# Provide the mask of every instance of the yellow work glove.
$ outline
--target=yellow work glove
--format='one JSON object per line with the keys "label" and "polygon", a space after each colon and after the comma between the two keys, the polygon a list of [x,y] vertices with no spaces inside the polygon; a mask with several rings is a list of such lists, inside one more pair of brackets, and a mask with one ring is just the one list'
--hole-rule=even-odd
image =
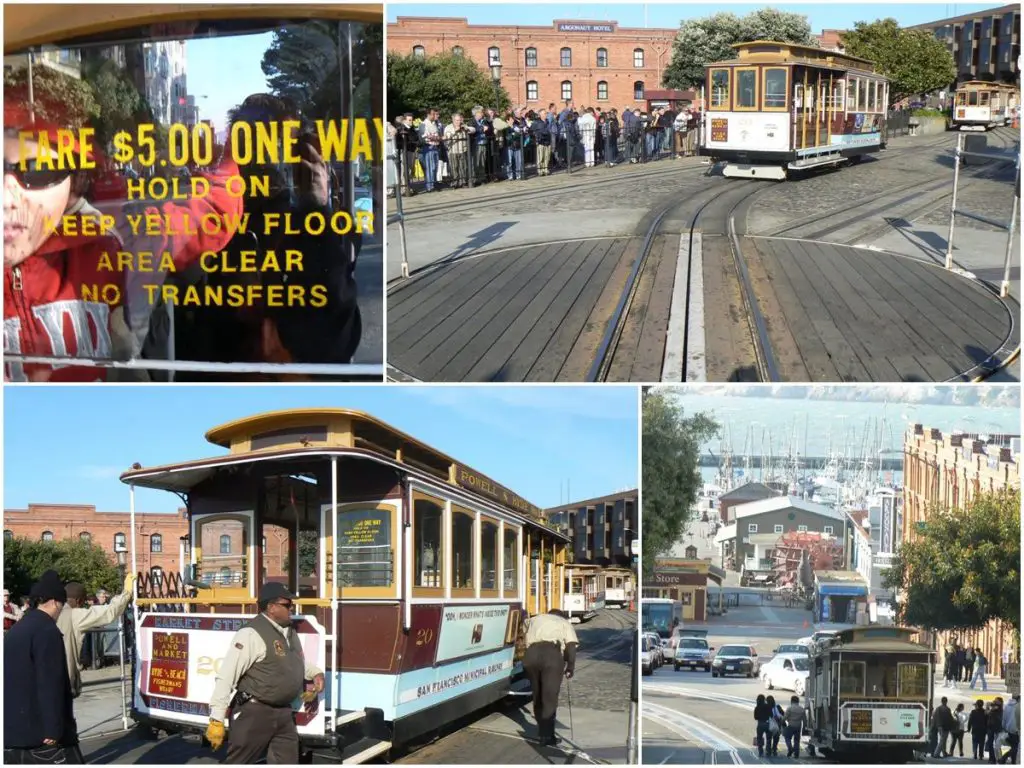
{"label": "yellow work glove", "polygon": [[135,580],[136,577],[134,573],[127,573],[125,577],[123,588],[124,593],[130,593],[132,592]]}
{"label": "yellow work glove", "polygon": [[210,743],[214,751],[219,750],[224,743],[226,732],[223,722],[216,720],[211,720],[206,731],[206,738]]}
{"label": "yellow work glove", "polygon": [[305,703],[310,703],[316,700],[320,693],[324,690],[325,684],[325,680],[323,674],[318,674],[313,678],[314,688],[313,690],[304,691],[300,696],[301,700]]}

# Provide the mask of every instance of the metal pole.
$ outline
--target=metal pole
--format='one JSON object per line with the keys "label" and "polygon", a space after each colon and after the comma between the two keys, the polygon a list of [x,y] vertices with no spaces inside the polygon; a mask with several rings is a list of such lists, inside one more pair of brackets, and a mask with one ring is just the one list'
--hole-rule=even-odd
{"label": "metal pole", "polygon": [[1016,233],[1017,211],[1019,203],[1020,185],[1020,158],[1018,154],[1016,166],[1016,175],[1014,187],[1014,195],[1012,199],[1012,203],[1011,218],[1009,223],[1003,279],[1001,286],[1000,297],[1005,298],[1009,295],[1010,275],[1013,247],[1016,241]]}
{"label": "metal pole", "polygon": [[954,169],[953,186],[950,213],[950,221],[947,245],[945,268],[950,271],[953,267],[954,238],[957,194],[961,159],[963,151],[964,135],[961,131],[957,138],[957,146],[954,155]]}
{"label": "metal pole", "polygon": [[28,54],[27,79],[28,98],[29,104],[30,121],[34,124],[35,120],[34,103],[34,86],[33,81],[34,77],[33,70],[33,54],[31,50]]}
{"label": "metal pole", "polygon": [[[119,658],[121,685],[122,721],[123,730],[128,730],[128,715],[125,667],[124,619],[123,615],[118,622]],[[97,640],[97,637],[102,637],[102,635],[94,635],[94,644]],[[102,644],[102,640],[98,641]]]}
{"label": "metal pole", "polygon": [[638,657],[639,653],[638,642],[638,634],[634,633],[632,646],[631,683],[628,723],[627,744],[627,764],[634,765],[638,764],[638,696],[639,680]]}
{"label": "metal pole", "polygon": [[339,634],[337,581],[338,561],[337,555],[338,549],[337,527],[338,517],[338,467],[337,456],[333,455],[331,459],[331,539],[334,549],[330,556],[331,570],[328,583],[330,589],[332,624],[331,630],[332,642],[332,659],[331,680],[330,715],[332,727],[337,716],[340,677],[338,664],[341,641]]}

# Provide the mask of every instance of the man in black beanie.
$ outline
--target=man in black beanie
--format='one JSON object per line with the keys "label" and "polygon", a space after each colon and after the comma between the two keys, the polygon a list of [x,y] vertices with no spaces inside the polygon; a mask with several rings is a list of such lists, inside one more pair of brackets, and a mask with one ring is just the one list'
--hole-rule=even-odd
{"label": "man in black beanie", "polygon": [[44,573],[30,591],[31,609],[6,635],[4,641],[4,764],[62,763],[67,764],[85,764],[78,744],[77,728],[73,715],[73,704],[62,636],[56,625],[56,620],[66,601],[66,592],[57,572],[51,570]]}

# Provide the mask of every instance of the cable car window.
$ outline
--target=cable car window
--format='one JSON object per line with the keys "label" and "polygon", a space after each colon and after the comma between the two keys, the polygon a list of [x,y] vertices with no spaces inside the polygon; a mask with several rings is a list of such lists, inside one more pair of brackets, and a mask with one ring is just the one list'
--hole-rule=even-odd
{"label": "cable car window", "polygon": [[437,589],[442,588],[443,554],[443,509],[437,502],[424,498],[416,498],[414,502],[413,563],[414,587]]}
{"label": "cable car window", "polygon": [[841,663],[835,662],[833,667],[834,673],[838,672],[840,694],[852,694],[865,695],[866,675],[866,663],[862,661],[845,661]]}
{"label": "cable car window", "polygon": [[199,573],[218,574],[217,583],[222,586],[248,587],[247,553],[249,544],[248,521],[239,518],[225,517],[202,519],[197,525],[200,545],[197,560]]}
{"label": "cable car window", "polygon": [[786,109],[787,78],[787,70],[783,68],[766,68],[764,79],[764,109]]}
{"label": "cable car window", "polygon": [[459,592],[475,595],[474,569],[475,515],[470,511],[452,507],[452,547],[451,558],[452,580],[452,594]]}
{"label": "cable car window", "polygon": [[979,106],[989,106],[990,102],[990,93],[984,91],[979,93]]}
{"label": "cable car window", "polygon": [[505,597],[514,597],[518,595],[519,561],[517,541],[518,537],[517,530],[506,525],[503,532],[504,538],[503,545],[504,549],[503,562],[503,587]]}
{"label": "cable car window", "polygon": [[857,111],[857,103],[856,99],[857,87],[857,78],[850,76],[847,82],[846,99],[846,111],[853,113]]}
{"label": "cable car window", "polygon": [[710,109],[728,110],[730,106],[730,69],[724,68],[722,69],[713,69],[711,72],[711,92]]}
{"label": "cable car window", "polygon": [[349,507],[338,512],[336,557],[337,567],[337,585],[342,588],[355,588],[364,587],[391,588],[394,582],[393,507],[366,508],[362,507]]}
{"label": "cable car window", "polygon": [[897,697],[902,698],[924,698],[928,696],[929,674],[929,668],[928,664],[910,663],[897,663]]}
{"label": "cable car window", "polygon": [[968,93],[968,104],[971,106],[978,106],[978,99],[979,95],[977,91],[972,91]]}
{"label": "cable car window", "polygon": [[[8,160],[41,163],[20,175],[4,200],[22,226],[4,244],[5,265],[21,265],[24,307],[5,321],[5,380],[93,381],[98,380],[158,381],[179,380],[247,380],[272,364],[381,364],[380,341],[360,345],[383,300],[380,290],[360,296],[355,260],[382,204],[382,24],[340,21],[345,9],[317,12],[322,18],[288,21],[240,18],[226,5],[219,19],[198,11],[189,19],[167,5],[169,20],[144,26],[117,26],[118,10],[109,10],[61,33],[75,43],[47,42],[33,50],[5,50],[4,95],[5,128],[26,132],[5,138]],[[71,137],[72,147],[58,151],[57,138]]]}
{"label": "cable car window", "polygon": [[498,591],[497,574],[499,535],[499,527],[497,523],[486,518],[481,518],[481,590]]}
{"label": "cable car window", "polygon": [[736,110],[757,110],[757,69],[746,69],[736,68]]}
{"label": "cable car window", "polygon": [[966,106],[966,92],[957,92],[956,95],[956,106]]}

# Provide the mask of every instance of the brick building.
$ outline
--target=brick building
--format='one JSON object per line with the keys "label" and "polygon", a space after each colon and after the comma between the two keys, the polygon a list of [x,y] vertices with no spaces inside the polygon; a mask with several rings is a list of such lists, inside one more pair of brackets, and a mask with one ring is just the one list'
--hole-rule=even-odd
{"label": "brick building", "polygon": [[388,53],[429,56],[449,52],[468,57],[501,83],[514,103],[535,109],[572,99],[578,108],[590,106],[601,109],[631,107],[648,108],[647,91],[661,90],[663,74],[670,62],[677,29],[643,29],[623,28],[613,21],[556,20],[549,26],[510,26],[470,25],[466,18],[398,17],[397,22],[387,24]]}
{"label": "brick building", "polygon": [[910,27],[929,31],[942,41],[953,56],[957,67],[957,82],[976,80],[1004,82],[1015,84],[1019,83],[1020,33],[1020,8],[1019,3],[988,9]]}
{"label": "brick building", "polygon": [[[92,505],[48,504],[29,504],[27,509],[5,509],[3,522],[4,540],[19,538],[42,540],[87,539],[100,546],[116,561],[116,547],[129,547],[130,513],[97,511]],[[181,540],[189,534],[185,510],[181,509],[175,514],[136,512],[137,567],[139,572],[151,574],[155,568],[165,574],[178,573],[188,558],[187,542]],[[214,573],[222,577],[239,570],[244,543],[242,525],[232,521],[219,521],[203,526],[204,552],[216,552],[218,559]],[[285,529],[267,525],[264,531],[264,567],[270,577],[284,575],[288,549],[288,533]]]}
{"label": "brick building", "polygon": [[[1007,488],[1020,489],[1021,440],[1019,435],[982,435],[958,433],[948,434],[916,424],[906,434],[904,444],[904,497],[902,527],[902,541],[912,541],[917,534],[919,526],[926,521],[933,505],[941,509],[962,508],[977,494]],[[995,621],[978,630],[937,633],[938,647],[942,648],[952,640],[982,648],[990,663],[989,671],[997,675],[1001,673],[1003,651],[1008,650],[1013,661],[1019,657],[1019,649],[1014,645],[1012,624]]]}

